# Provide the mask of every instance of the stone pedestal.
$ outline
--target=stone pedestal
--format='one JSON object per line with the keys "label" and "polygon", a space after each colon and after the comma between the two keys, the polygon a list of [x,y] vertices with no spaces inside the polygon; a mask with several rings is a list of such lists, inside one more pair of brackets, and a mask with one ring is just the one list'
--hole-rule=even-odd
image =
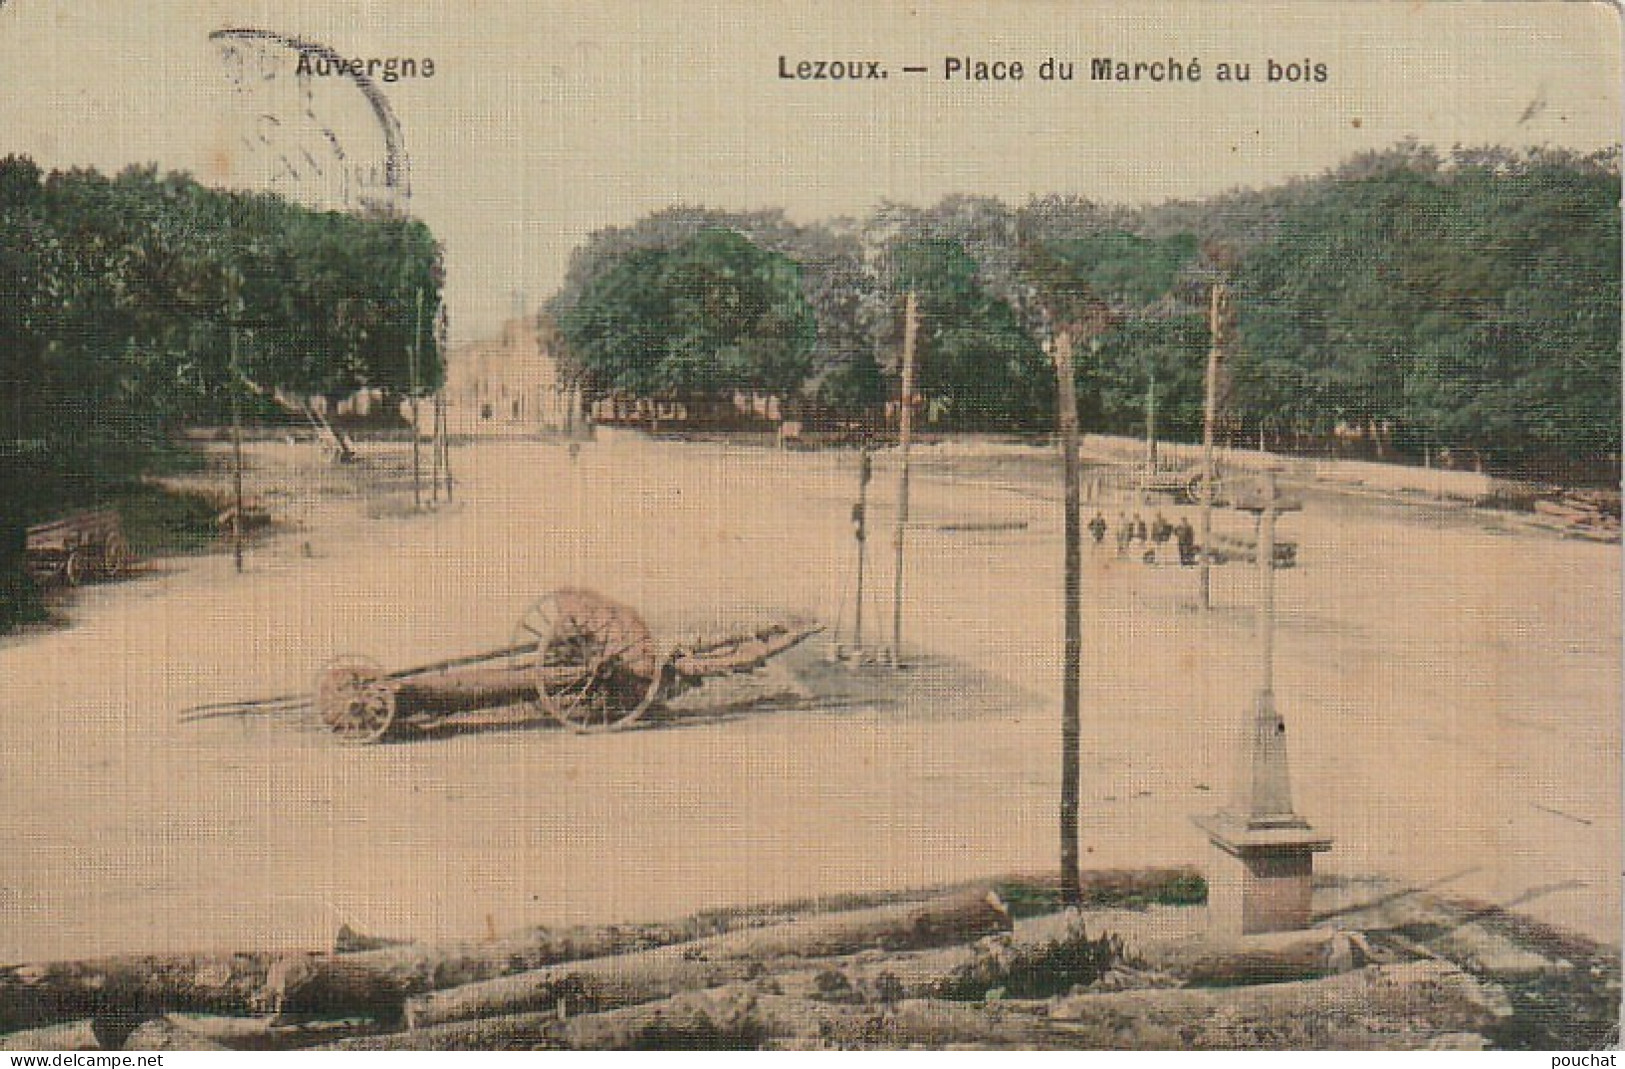
{"label": "stone pedestal", "polygon": [[1313,853],[1330,849],[1331,841],[1300,820],[1291,825],[1255,826],[1230,814],[1222,813],[1196,821],[1217,849],[1217,856],[1208,871],[1208,908],[1215,932],[1230,936],[1302,929],[1310,925],[1313,864]]}

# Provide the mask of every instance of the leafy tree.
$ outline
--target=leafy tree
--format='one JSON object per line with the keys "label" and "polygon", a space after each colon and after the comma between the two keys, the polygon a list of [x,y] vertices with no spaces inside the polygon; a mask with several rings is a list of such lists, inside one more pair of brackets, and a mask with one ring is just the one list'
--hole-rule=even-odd
{"label": "leafy tree", "polygon": [[[1053,380],[1043,353],[1022,326],[1011,305],[986,291],[977,277],[977,264],[958,241],[938,238],[899,242],[888,253],[890,288],[897,292],[915,291],[919,304],[922,325],[916,387],[930,410],[952,426],[980,429],[1034,426],[1046,421],[1053,410]],[[898,349],[901,322],[883,340],[887,349]]]}
{"label": "leafy tree", "polygon": [[[850,224],[839,220],[824,225],[800,226],[787,220],[781,210],[741,213],[681,206],[652,213],[628,227],[600,230],[574,251],[564,282],[543,311],[559,324],[573,316],[590,289],[598,300],[604,293],[602,279],[634,253],[671,250],[711,230],[727,230],[744,237],[760,250],[780,255],[795,264],[798,288],[815,321],[815,336],[800,393],[826,403],[847,406],[869,405],[881,399],[883,390],[874,350],[875,323],[883,310],[873,274],[866,266],[864,245]],[[568,345],[562,363],[567,374],[587,379],[586,361]]]}
{"label": "leafy tree", "polygon": [[[310,212],[271,195],[212,190],[183,175],[159,173],[155,167],[131,167],[112,178],[84,169],[44,174],[28,159],[0,159],[0,350],[0,625],[38,610],[20,566],[24,526],[40,516],[95,499],[108,485],[141,472],[180,424],[222,417],[234,396],[259,399],[275,390],[343,396],[366,384],[404,393],[414,384],[406,353],[413,334],[417,291],[423,291],[425,326],[439,308],[440,252],[428,230],[416,220]],[[435,388],[443,374],[432,332],[425,328],[416,383],[423,392]],[[231,367],[229,340],[234,327],[240,344],[238,364]]]}
{"label": "leafy tree", "polygon": [[1275,420],[1313,435],[1341,426],[1374,430],[1378,442],[1417,452],[1429,446],[1473,449],[1497,462],[1618,454],[1619,435],[1619,176],[1607,160],[1486,150],[1459,151],[1448,161],[1413,145],[1352,163],[1298,196],[1283,214],[1274,240],[1251,249],[1240,268],[1242,356],[1236,369],[1238,400],[1250,421]]}
{"label": "leafy tree", "polygon": [[620,392],[650,397],[698,397],[744,389],[789,397],[806,377],[816,331],[814,316],[800,290],[798,266],[785,256],[765,251],[736,231],[709,228],[669,248],[634,248],[609,261],[606,269],[588,280],[574,302],[557,320],[580,374],[594,393]]}

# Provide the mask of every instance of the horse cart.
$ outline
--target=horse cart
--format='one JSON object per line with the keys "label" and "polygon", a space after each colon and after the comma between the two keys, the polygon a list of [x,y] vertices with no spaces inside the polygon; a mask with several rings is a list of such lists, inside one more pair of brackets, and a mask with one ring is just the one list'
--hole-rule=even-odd
{"label": "horse cart", "polygon": [[128,571],[132,558],[123,534],[119,514],[112,509],[79,513],[50,522],[29,527],[26,532],[26,564],[31,575],[40,583],[63,583],[76,586],[95,579],[119,577]]}
{"label": "horse cart", "polygon": [[[1136,487],[1141,493],[1165,495],[1177,502],[1200,505],[1205,501],[1207,477],[1205,471],[1199,468],[1142,470],[1139,474]],[[1223,475],[1216,470],[1212,488],[1213,501],[1217,504],[1226,502],[1226,489]]]}
{"label": "horse cart", "polygon": [[810,622],[793,620],[733,635],[662,650],[646,624],[633,610],[589,590],[561,589],[541,598],[522,615],[509,646],[473,655],[389,672],[370,660],[351,657],[334,662],[318,673],[312,703],[321,720],[343,741],[369,743],[454,722],[457,718],[503,707],[520,707],[522,716],[548,716],[576,732],[600,732],[628,727],[654,706],[699,686],[709,678],[754,671],[822,628]]}

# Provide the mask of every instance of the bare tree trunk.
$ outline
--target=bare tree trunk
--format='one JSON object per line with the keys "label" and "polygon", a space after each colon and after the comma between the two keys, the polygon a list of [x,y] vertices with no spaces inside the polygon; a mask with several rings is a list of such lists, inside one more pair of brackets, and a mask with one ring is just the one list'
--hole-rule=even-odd
{"label": "bare tree trunk", "polygon": [[964,943],[1012,928],[1004,905],[992,893],[971,891],[915,904],[816,916],[787,924],[731,933],[661,949],[546,968],[428,994],[408,1001],[407,1018],[413,1028],[466,1018],[525,1012],[559,1006],[605,1008],[667,997],[683,989],[716,986],[760,972],[762,961],[834,957],[869,949],[906,950]]}
{"label": "bare tree trunk", "polygon": [[1505,994],[1442,962],[1422,961],[1398,965],[1375,967],[1320,980],[1237,988],[1139,990],[1074,996],[1055,1005],[1051,1018],[1072,1023],[1101,1037],[1114,1037],[1112,1045],[1134,1049],[1246,1049],[1256,1047],[1263,1036],[1272,1048],[1289,1049],[1401,1046],[1409,1039],[1458,1032],[1478,1032],[1511,1015]]}

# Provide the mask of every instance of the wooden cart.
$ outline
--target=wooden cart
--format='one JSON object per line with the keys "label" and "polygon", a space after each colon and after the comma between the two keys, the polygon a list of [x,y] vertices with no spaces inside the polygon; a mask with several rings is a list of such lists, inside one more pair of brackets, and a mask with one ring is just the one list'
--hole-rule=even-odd
{"label": "wooden cart", "polygon": [[80,513],[28,528],[26,535],[26,562],[30,573],[41,583],[63,583],[76,586],[95,579],[115,578],[126,573],[131,565],[131,555],[123,535],[119,513],[113,510],[100,510]]}
{"label": "wooden cart", "polygon": [[701,685],[706,678],[753,671],[821,629],[818,625],[796,619],[746,633],[661,651],[646,624],[632,609],[588,590],[562,589],[540,599],[520,619],[510,646],[444,662],[387,672],[370,660],[348,657],[323,668],[316,680],[312,704],[320,717],[342,740],[371,744],[408,730],[436,727],[463,715],[505,706],[519,706],[583,733],[628,727],[652,706]]}

